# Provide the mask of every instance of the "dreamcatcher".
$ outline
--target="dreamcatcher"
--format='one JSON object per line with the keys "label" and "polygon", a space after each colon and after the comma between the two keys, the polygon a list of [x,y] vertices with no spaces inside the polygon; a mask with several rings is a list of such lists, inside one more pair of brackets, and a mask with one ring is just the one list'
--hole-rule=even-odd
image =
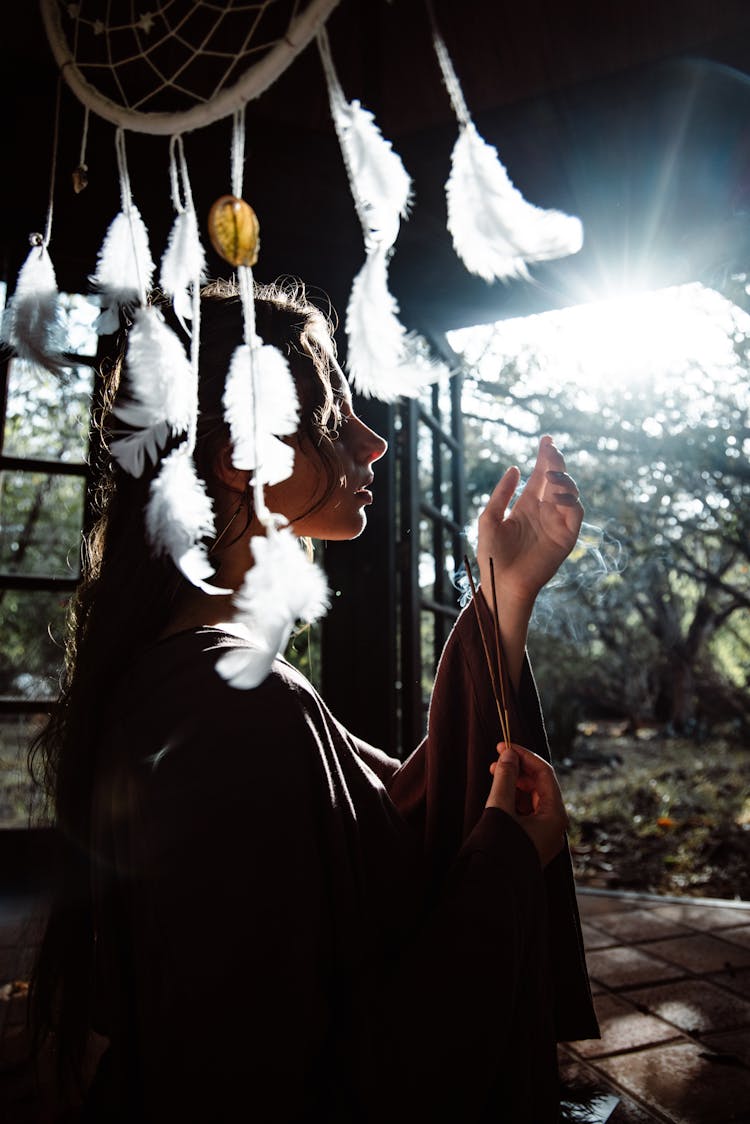
{"label": "dreamcatcher", "polygon": [[[110,449],[124,471],[140,477],[148,460],[158,466],[145,516],[153,551],[169,555],[187,579],[208,593],[225,593],[208,581],[213,571],[203,542],[214,534],[212,505],[193,465],[197,423],[201,285],[206,271],[200,223],[193,202],[182,134],[232,117],[231,190],[216,200],[204,224],[215,250],[233,267],[238,280],[244,320],[243,340],[230,360],[224,402],[237,467],[252,472],[254,508],[265,533],[250,542],[254,562],[235,600],[237,614],[251,628],[258,650],[232,654],[219,669],[236,686],[251,687],[262,681],[298,618],[314,620],[326,611],[327,589],[323,572],[303,556],[292,534],[266,505],[264,488],[291,475],[294,455],[281,438],[296,432],[299,416],[294,383],[283,353],[263,343],[255,328],[253,273],[259,246],[259,222],[243,195],[245,104],[263,93],[313,39],[317,42],[334,123],[364,239],[365,260],[353,283],[346,316],[348,370],[355,390],[388,401],[417,394],[444,369],[426,360],[421,340],[402,325],[388,285],[388,263],[411,202],[410,177],[371,115],[357,100],[348,101],[338,79],[324,23],[340,0],[265,0],[219,4],[198,0],[154,0],[153,10],[138,12],[131,0],[40,1],[45,29],[60,72],[85,109],[80,158],[74,177],[76,191],[86,187],[86,149],[89,111],[112,123],[121,208],[108,227],[89,281],[100,310],[96,328],[105,335],[117,329],[124,310],[131,322],[126,360],[128,398],[115,404],[114,414],[131,428]],[[436,53],[460,127],[447,189],[448,223],[457,251],[469,269],[488,279],[527,275],[525,263],[576,251],[580,245],[579,220],[531,207],[514,189],[495,153],[477,134],[430,8]],[[53,212],[55,158],[45,232],[34,236],[3,323],[2,335],[19,356],[58,370],[63,363],[54,268],[49,251]],[[129,178],[126,141],[129,131],[168,137],[173,227],[157,266]],[[147,295],[157,277],[190,341],[187,350]],[[161,455],[170,437],[184,437],[168,456]]]}

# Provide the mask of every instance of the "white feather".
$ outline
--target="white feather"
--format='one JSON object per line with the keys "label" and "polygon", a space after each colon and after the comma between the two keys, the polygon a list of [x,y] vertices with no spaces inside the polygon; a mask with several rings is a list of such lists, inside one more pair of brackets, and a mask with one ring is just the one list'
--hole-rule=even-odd
{"label": "white feather", "polygon": [[414,333],[409,333],[399,319],[397,302],[388,289],[388,261],[400,228],[401,219],[407,217],[412,197],[412,185],[401,159],[381,133],[372,114],[357,101],[347,102],[336,73],[325,28],[318,31],[318,43],[328,88],[330,108],[350,182],[350,186],[363,230],[366,259],[353,283],[347,309],[348,369],[355,389],[362,394],[390,402],[401,396],[416,396],[424,386],[435,380],[444,368],[419,356],[419,341]]}
{"label": "white feather", "polygon": [[233,446],[233,463],[237,468],[256,471],[258,480],[264,484],[275,484],[291,475],[294,461],[294,450],[278,438],[297,432],[299,407],[294,381],[286,359],[277,348],[261,344],[258,338],[257,346],[239,345],[232,356],[223,399],[225,417],[229,425]]}
{"label": "white feather", "polygon": [[133,326],[130,330],[126,359],[128,402],[118,402],[112,411],[116,416],[136,430],[112,442],[111,452],[125,470],[138,478],[143,473],[146,455],[154,464],[169,435],[187,430],[195,408],[195,377],[181,342],[166,324],[160,312],[154,306],[135,310]]}
{"label": "white feather", "polygon": [[43,245],[32,247],[18,275],[15,290],[3,317],[0,339],[10,344],[20,359],[37,364],[59,375],[65,363],[62,353],[65,341],[65,334],[59,306],[57,284],[53,265],[47,248]]}
{"label": "white feather", "polygon": [[162,464],[158,477],[152,482],[145,516],[147,535],[156,555],[170,555],[177,567],[191,583],[211,594],[227,593],[231,591],[208,584],[205,580],[213,575],[214,568],[209,561],[202,539],[215,534],[212,503],[206,492],[204,484],[197,477],[191,456],[184,445],[172,451]]}
{"label": "white feather", "polygon": [[408,333],[398,318],[398,304],[388,288],[388,250],[377,249],[369,253],[354,281],[347,309],[346,330],[348,341],[347,366],[355,389],[364,396],[373,396],[390,403],[400,396],[415,397],[427,385],[436,380],[445,368],[418,356],[418,340],[414,334]]}
{"label": "white feather", "polygon": [[250,544],[254,562],[234,600],[238,620],[250,631],[253,647],[232,649],[217,662],[217,671],[234,687],[248,689],[258,686],[266,677],[275,658],[285,649],[295,622],[301,619],[311,623],[323,615],[329,604],[329,592],[324,572],[303,554],[299,541],[289,529],[276,530],[271,526],[266,537],[260,536],[253,537]]}
{"label": "white feather", "polygon": [[172,298],[176,315],[185,329],[185,321],[192,318],[192,306],[191,287],[205,280],[206,262],[205,253],[200,238],[196,215],[193,208],[189,207],[176,215],[169,238],[168,244],[161,261],[160,285],[166,294]]}
{"label": "white feather", "polygon": [[89,279],[99,296],[102,312],[95,322],[96,330],[102,335],[116,330],[119,324],[119,308],[133,304],[144,297],[150,287],[155,267],[150,252],[147,231],[136,205],[130,203],[129,214],[122,210],[111,222],[99,252],[96,272]]}
{"label": "white feather", "polygon": [[357,100],[348,103],[342,99],[332,99],[332,110],[335,124],[352,182],[352,189],[359,204],[363,222],[366,245],[373,243],[392,246],[398,234],[401,217],[406,217],[411,199],[412,187],[410,178],[398,154],[394,151],[390,142],[383,137],[371,112],[363,108]]}
{"label": "white feather", "polygon": [[453,150],[451,172],[446,185],[448,225],[456,251],[468,270],[489,281],[518,277],[528,279],[527,263],[558,258],[578,252],[583,244],[583,228],[579,219],[555,210],[545,210],[528,203],[513,185],[494,148],[480,137],[470,120],[462,128]]}

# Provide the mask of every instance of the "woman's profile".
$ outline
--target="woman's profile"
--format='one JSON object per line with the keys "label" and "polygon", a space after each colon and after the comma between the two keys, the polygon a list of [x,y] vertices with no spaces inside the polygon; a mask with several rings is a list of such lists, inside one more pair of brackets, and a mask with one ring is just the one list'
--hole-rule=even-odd
{"label": "woman's profile", "polygon": [[[560,1118],[555,1042],[597,1036],[565,838],[566,816],[525,651],[527,626],[535,598],[575,545],[584,509],[553,439],[544,435],[528,482],[510,509],[521,473],[507,469],[479,521],[477,601],[462,611],[439,662],[425,739],[404,762],[343,728],[307,679],[279,654],[259,686],[238,690],[217,668],[227,655],[251,650],[258,639],[235,619],[232,597],[253,563],[249,539],[264,533],[254,508],[251,470],[236,467],[222,404],[230,358],[244,331],[241,303],[233,284],[216,282],[202,292],[196,469],[212,500],[217,535],[206,546],[222,594],[210,595],[150,549],[143,513],[156,465],[134,479],[110,456],[114,405],[128,378],[121,361],[107,375],[97,522],[88,538],[83,579],[71,608],[65,670],[58,707],[33,752],[51,797],[61,846],[60,896],[50,919],[33,983],[33,1013],[40,1032],[51,1028],[61,1067],[80,1068],[92,1029],[109,1042],[80,1110],[83,1121],[256,1121],[268,1124],[411,1122],[550,1124]],[[300,286],[258,286],[254,299],[258,335],[287,356],[301,408],[291,475],[265,488],[266,501],[299,539],[348,540],[364,532],[386,443],[356,416],[347,382],[320,336],[327,326]],[[512,746],[502,741],[479,625],[494,620],[491,588],[495,589],[507,678]]]}

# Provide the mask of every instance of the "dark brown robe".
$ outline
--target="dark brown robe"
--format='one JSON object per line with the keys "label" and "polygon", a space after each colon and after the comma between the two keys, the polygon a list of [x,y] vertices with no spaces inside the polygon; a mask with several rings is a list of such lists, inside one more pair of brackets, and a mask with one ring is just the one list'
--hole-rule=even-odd
{"label": "dark brown robe", "polygon": [[[424,1120],[553,1124],[558,1110],[555,1040],[598,1036],[584,963],[569,857],[565,852],[543,872],[533,846],[514,820],[498,809],[484,809],[499,728],[472,608],[462,613],[440,661],[425,740],[404,765],[353,736],[337,722],[308,681],[282,659],[255,691],[231,689],[214,670],[218,656],[243,641],[215,627],[185,632],[152,646],[122,683],[101,745],[92,842],[97,948],[98,1029],[112,1040],[88,1100],[86,1120],[213,1122],[228,1121],[411,1124]],[[517,739],[548,757],[539,703],[528,667],[512,719]]]}

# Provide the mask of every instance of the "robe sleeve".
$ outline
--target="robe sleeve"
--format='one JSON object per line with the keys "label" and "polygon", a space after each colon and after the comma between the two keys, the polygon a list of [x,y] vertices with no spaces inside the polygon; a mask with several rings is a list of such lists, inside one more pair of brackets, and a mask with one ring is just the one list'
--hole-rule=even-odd
{"label": "robe sleeve", "polygon": [[[491,783],[489,765],[497,759],[496,746],[502,734],[473,603],[460,614],[440,659],[429,710],[427,738],[386,783],[394,804],[423,837],[428,884],[435,893],[461,848],[481,818]],[[544,872],[549,922],[549,951],[553,968],[556,1035],[560,1041],[600,1037],[588,980],[568,844]],[[530,664],[525,658],[518,693],[505,683],[512,737],[549,761],[551,756],[537,690]],[[494,635],[492,617],[483,597],[477,599],[486,635]]]}
{"label": "robe sleeve", "polygon": [[387,1119],[394,1124],[411,1124],[415,1120],[506,1121],[516,1124],[556,1124],[559,1118],[559,1098],[548,951],[546,898],[542,868],[533,844],[512,818],[498,808],[485,809],[445,875],[417,932],[393,962],[375,1003],[381,1014],[379,1062],[383,1075],[381,1111],[371,1119]]}

